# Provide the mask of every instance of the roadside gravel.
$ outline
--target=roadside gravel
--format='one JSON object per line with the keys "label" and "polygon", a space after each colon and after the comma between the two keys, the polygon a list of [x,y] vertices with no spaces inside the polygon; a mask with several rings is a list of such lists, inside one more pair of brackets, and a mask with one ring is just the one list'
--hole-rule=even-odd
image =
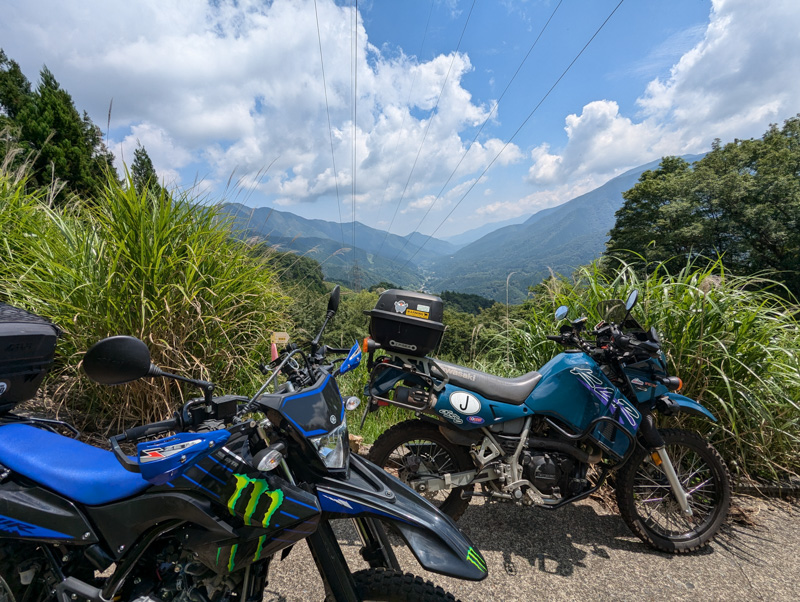
{"label": "roadside gravel", "polygon": [[[551,600],[555,601],[589,599],[594,601],[649,600],[737,601],[741,600],[800,601],[800,507],[786,502],[736,496],[732,520],[706,550],[687,556],[674,556],[653,551],[631,534],[619,515],[594,499],[551,511],[474,500],[458,524],[479,547],[489,566],[489,577],[480,583],[466,582],[424,572],[405,546],[394,547],[403,569],[425,577],[466,601]],[[321,581],[305,544],[298,545],[285,561],[274,561],[264,601],[273,602],[320,600],[324,598]],[[358,554],[359,545],[347,520],[335,527],[352,570],[367,567]]]}

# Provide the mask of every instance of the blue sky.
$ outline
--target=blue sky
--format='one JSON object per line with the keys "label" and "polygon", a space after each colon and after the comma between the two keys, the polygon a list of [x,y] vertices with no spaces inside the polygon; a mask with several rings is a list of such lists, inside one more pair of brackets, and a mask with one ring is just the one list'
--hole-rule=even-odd
{"label": "blue sky", "polygon": [[[45,63],[84,111],[105,131],[111,102],[109,145],[119,162],[132,160],[137,143],[144,145],[167,184],[195,188],[210,201],[232,200],[337,221],[356,220],[403,235],[414,229],[442,237],[560,204],[628,169],[665,155],[704,152],[716,137],[723,141],[760,136],[769,125],[800,113],[800,2],[793,0],[626,0],[614,11],[620,0],[420,0],[348,2],[327,0],[215,1],[9,0],[0,23],[0,45],[35,84]],[[520,72],[497,104],[517,68]],[[524,64],[523,59],[541,32],[541,36]]]}

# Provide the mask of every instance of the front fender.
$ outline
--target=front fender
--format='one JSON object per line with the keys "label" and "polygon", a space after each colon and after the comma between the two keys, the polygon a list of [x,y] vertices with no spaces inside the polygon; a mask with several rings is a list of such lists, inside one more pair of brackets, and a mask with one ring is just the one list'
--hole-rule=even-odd
{"label": "front fender", "polygon": [[706,417],[715,422],[718,420],[713,414],[697,401],[682,395],[672,392],[669,393],[667,393],[667,397],[678,405],[681,412],[689,413],[689,414]]}
{"label": "front fender", "polygon": [[487,565],[480,553],[449,517],[400,481],[370,462],[356,455],[350,455],[350,475],[346,480],[326,477],[316,488],[321,507],[334,518],[355,517],[373,517],[392,524],[397,530],[424,569],[457,578],[479,581],[487,577]]}

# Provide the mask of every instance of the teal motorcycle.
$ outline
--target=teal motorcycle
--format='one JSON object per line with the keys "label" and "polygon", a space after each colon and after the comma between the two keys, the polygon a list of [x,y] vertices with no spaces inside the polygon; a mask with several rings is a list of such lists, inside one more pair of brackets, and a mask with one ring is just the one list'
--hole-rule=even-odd
{"label": "teal motorcycle", "polygon": [[[689,413],[715,421],[713,414],[696,401],[679,394],[683,382],[670,374],[656,329],[645,330],[631,315],[639,294],[634,290],[625,302],[617,299],[600,303],[597,312],[605,318],[590,331],[585,316],[564,325],[558,335],[547,337],[565,348],[541,369],[516,378],[504,378],[427,357],[442,336],[442,303],[439,297],[391,289],[383,294],[370,314],[369,366],[371,370],[365,414],[390,404],[416,412],[417,418],[398,423],[378,437],[368,458],[424,495],[455,519],[461,517],[473,496],[551,509],[583,499],[599,489],[613,472],[619,511],[631,530],[652,548],[671,553],[689,552],[705,546],[716,535],[728,513],[731,496],[729,472],[720,454],[699,434],[685,430],[657,428],[655,417]],[[569,308],[562,306],[556,312],[557,321],[566,319]]]}

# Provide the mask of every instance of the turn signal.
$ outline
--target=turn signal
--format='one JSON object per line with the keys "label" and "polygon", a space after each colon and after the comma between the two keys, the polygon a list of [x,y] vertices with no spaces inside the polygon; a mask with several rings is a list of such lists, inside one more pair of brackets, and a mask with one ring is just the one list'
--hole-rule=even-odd
{"label": "turn signal", "polygon": [[381,345],[369,337],[364,339],[362,348],[364,353],[368,353],[373,352],[379,349],[381,349]]}
{"label": "turn signal", "polygon": [[683,386],[683,382],[680,378],[675,376],[672,376],[661,379],[661,383],[665,385],[670,391],[677,391],[681,390]]}

